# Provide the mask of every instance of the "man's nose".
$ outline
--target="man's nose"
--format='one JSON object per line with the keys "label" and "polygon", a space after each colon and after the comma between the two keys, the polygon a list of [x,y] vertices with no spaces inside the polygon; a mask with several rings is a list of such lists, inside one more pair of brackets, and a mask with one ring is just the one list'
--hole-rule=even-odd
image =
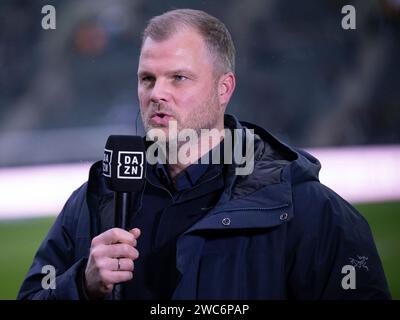
{"label": "man's nose", "polygon": [[162,79],[157,79],[154,84],[153,88],[152,89],[150,98],[153,103],[157,103],[161,101],[166,102],[168,102],[170,94],[168,90],[167,85]]}

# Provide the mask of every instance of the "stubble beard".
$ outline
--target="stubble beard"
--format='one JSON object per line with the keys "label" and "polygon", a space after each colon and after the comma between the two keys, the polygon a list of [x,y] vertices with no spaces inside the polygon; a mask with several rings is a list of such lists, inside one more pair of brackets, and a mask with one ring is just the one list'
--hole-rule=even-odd
{"label": "stubble beard", "polygon": [[[163,106],[157,105],[150,107],[148,111],[144,115],[143,108],[141,108],[141,115],[147,137],[153,141],[151,131],[153,129],[162,129],[167,127],[163,126],[155,126],[150,124],[150,115],[154,112],[158,111],[167,113],[171,115],[177,123],[177,135],[184,129],[190,129],[194,130],[199,138],[201,137],[201,129],[211,129],[215,128],[219,125],[221,114],[217,93],[217,90],[212,90],[205,101],[194,110],[198,110],[198,112],[195,111],[188,115],[187,115],[186,119],[182,119],[178,114],[174,112],[167,106]],[[162,142],[166,143],[168,147],[170,142],[179,147],[183,145],[187,141],[169,141],[169,137],[167,131],[163,131],[166,133]]]}

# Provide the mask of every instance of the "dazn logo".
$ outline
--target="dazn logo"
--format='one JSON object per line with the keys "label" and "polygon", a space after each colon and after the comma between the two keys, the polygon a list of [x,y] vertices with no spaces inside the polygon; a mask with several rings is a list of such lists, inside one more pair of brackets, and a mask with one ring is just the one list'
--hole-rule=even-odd
{"label": "dazn logo", "polygon": [[144,154],[143,152],[129,151],[118,151],[118,163],[117,178],[124,179],[142,179],[143,175],[143,170]]}

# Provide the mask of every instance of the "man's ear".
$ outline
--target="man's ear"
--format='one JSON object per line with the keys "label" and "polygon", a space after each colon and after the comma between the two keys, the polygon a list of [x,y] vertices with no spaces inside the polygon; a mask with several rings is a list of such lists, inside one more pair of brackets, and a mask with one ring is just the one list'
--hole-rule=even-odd
{"label": "man's ear", "polygon": [[228,103],[234,91],[236,83],[235,75],[231,72],[229,72],[224,74],[220,77],[218,89],[218,92],[219,102],[221,106],[225,107]]}

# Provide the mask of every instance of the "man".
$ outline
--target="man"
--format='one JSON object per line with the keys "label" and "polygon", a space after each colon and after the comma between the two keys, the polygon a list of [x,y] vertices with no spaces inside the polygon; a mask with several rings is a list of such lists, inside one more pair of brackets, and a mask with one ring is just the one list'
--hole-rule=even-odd
{"label": "man", "polygon": [[[235,50],[229,33],[223,23],[202,11],[192,10],[174,10],[152,19],[144,32],[138,71],[138,92],[141,113],[147,134],[151,138],[155,131],[164,133],[169,150],[176,144],[178,152],[184,145],[170,137],[171,123],[175,123],[178,132],[192,128],[200,138],[191,143],[191,149],[184,153],[190,160],[173,162],[169,156],[166,164],[147,165],[147,182],[140,205],[135,207],[129,221],[129,231],[113,228],[113,193],[106,187],[99,162],[92,166],[88,182],[72,194],[37,253],[32,266],[17,296],[22,299],[110,299],[116,284],[121,284],[120,298],[125,299],[386,299],[390,296],[381,263],[367,222],[352,206],[318,181],[319,161],[305,152],[290,148],[259,127],[238,121],[234,116],[224,114],[235,87],[234,62]],[[246,174],[238,174],[239,163],[223,155],[223,164],[195,163],[199,159],[209,159],[214,151],[229,143],[227,132],[241,132],[246,141],[252,141],[254,167]],[[56,270],[55,289],[45,289],[41,287],[43,265],[53,265]],[[216,140],[204,136],[202,129],[215,129],[226,133]],[[246,145],[234,142],[234,151]],[[361,257],[364,263],[351,265]]]}

